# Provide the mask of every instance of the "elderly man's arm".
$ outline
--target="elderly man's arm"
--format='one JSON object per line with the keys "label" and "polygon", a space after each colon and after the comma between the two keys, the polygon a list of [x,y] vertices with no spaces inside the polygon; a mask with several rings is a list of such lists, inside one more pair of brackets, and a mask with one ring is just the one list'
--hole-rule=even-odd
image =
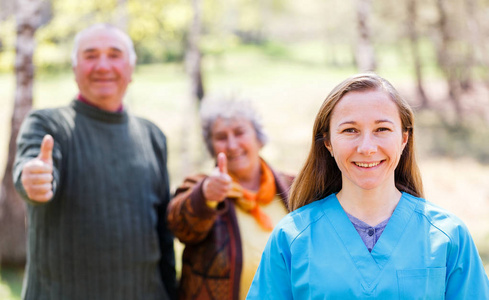
{"label": "elderly man's arm", "polygon": [[13,169],[13,178],[15,186],[20,195],[27,201],[32,204],[40,204],[48,202],[54,197],[59,181],[59,173],[61,158],[61,151],[53,136],[53,131],[52,127],[55,126],[52,120],[40,112],[34,112],[27,117],[23,123],[17,139],[17,147],[16,156]]}

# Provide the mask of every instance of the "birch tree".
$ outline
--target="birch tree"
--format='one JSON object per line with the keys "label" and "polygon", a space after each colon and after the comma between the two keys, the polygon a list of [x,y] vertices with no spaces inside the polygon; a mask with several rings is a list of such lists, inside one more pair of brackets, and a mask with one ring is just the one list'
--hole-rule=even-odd
{"label": "birch tree", "polygon": [[417,92],[418,96],[421,101],[421,108],[428,108],[428,99],[424,90],[423,86],[422,65],[420,55],[418,39],[417,22],[417,0],[406,0],[407,8],[407,28],[411,49],[413,60],[415,77],[417,88]]}
{"label": "birch tree", "polygon": [[439,65],[445,76],[448,85],[449,99],[452,103],[458,120],[462,120],[462,112],[461,99],[462,93],[460,83],[457,76],[455,63],[453,62],[454,57],[450,52],[452,48],[453,40],[449,24],[448,7],[447,8],[448,3],[443,0],[436,0],[436,6],[438,11],[439,17],[437,24],[438,26],[438,31],[440,35],[440,42],[437,49]]}
{"label": "birch tree", "polygon": [[16,32],[17,36],[16,45],[15,73],[16,75],[16,87],[14,105],[11,121],[11,133],[9,142],[8,157],[0,192],[0,259],[2,264],[17,265],[21,265],[25,263],[26,248],[25,205],[16,192],[13,184],[12,171],[16,147],[15,141],[21,124],[24,118],[32,106],[32,94],[34,73],[33,56],[35,45],[34,35],[41,22],[41,11],[43,0],[18,0],[16,10]]}
{"label": "birch tree", "polygon": [[127,32],[128,28],[129,18],[127,4],[127,0],[117,0],[117,5],[115,11],[116,11],[115,22],[116,25],[125,32]]}
{"label": "birch tree", "polygon": [[[187,42],[185,61],[185,68],[189,78],[189,94],[186,108],[184,111],[186,121],[182,128],[181,152],[182,170],[183,174],[187,176],[191,171],[200,168],[192,163],[191,142],[193,140],[198,141],[198,138],[192,138],[191,132],[200,132],[198,124],[198,109],[200,102],[204,96],[204,88],[202,76],[202,54],[200,50],[199,45],[202,27],[202,0],[191,0],[192,3],[193,17],[190,24]],[[203,160],[198,159],[198,164]]]}
{"label": "birch tree", "polygon": [[356,56],[357,66],[360,72],[371,71],[375,71],[376,67],[375,55],[374,50],[371,39],[371,30],[369,24],[369,20],[372,2],[372,0],[356,0],[357,18],[357,37]]}

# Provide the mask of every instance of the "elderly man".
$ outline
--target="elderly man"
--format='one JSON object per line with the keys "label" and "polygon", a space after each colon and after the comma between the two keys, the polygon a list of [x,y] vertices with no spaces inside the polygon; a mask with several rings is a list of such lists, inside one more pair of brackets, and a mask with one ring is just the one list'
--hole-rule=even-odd
{"label": "elderly man", "polygon": [[97,24],[82,31],[76,36],[72,59],[73,69],[79,90],[77,98],[66,107],[34,111],[24,121],[17,143],[17,154],[13,174],[17,190],[28,203],[28,253],[25,284],[23,290],[23,299],[175,299],[176,290],[174,262],[173,237],[166,227],[166,208],[170,198],[167,168],[167,151],[165,135],[151,122],[128,114],[123,105],[123,97],[130,82],[136,59],[132,42],[126,34],[111,25]]}

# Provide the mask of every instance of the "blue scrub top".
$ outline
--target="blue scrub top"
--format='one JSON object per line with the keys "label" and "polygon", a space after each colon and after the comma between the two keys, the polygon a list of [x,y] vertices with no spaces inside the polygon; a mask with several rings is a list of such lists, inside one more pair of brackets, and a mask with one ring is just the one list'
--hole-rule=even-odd
{"label": "blue scrub top", "polygon": [[463,222],[451,213],[423,199],[404,193],[382,235],[370,253],[339,203],[335,194],[314,202],[288,214],[275,228],[264,251],[260,264],[247,297],[248,300],[261,299],[424,299],[489,299],[489,282],[476,247],[470,234]]}

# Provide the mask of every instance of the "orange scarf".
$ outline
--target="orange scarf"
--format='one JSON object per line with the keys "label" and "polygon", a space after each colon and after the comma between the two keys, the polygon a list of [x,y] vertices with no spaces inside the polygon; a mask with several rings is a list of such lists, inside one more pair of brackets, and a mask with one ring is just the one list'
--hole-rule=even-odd
{"label": "orange scarf", "polygon": [[273,227],[273,224],[270,217],[261,209],[260,204],[265,205],[270,203],[274,198],[276,194],[276,188],[274,176],[271,170],[262,159],[261,162],[261,177],[259,190],[256,192],[251,191],[244,188],[233,178],[233,186],[231,190],[228,194],[228,198],[232,198],[236,199],[236,204],[247,213],[251,214],[264,230],[272,231]]}

